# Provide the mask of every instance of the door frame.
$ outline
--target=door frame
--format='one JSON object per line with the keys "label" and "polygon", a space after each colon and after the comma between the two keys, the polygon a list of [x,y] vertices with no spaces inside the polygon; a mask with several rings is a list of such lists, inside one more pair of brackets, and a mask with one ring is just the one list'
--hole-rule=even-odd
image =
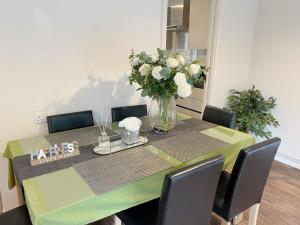
{"label": "door frame", "polygon": [[203,109],[208,104],[212,104],[213,98],[213,94],[215,79],[215,71],[216,57],[219,38],[219,26],[220,18],[221,0],[212,0],[211,11],[209,30],[208,41],[207,61],[207,65],[209,69],[209,72],[207,80],[204,91],[205,95],[204,97],[205,101],[203,103]]}

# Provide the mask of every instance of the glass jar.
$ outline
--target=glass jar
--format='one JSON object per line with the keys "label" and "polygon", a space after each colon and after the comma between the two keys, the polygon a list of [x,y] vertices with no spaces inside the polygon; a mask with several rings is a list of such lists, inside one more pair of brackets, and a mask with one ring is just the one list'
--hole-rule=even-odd
{"label": "glass jar", "polygon": [[101,132],[101,134],[98,138],[98,145],[96,149],[97,153],[102,154],[107,154],[111,153],[110,143],[110,139],[106,132]]}
{"label": "glass jar", "polygon": [[121,138],[122,142],[126,144],[127,145],[132,145],[138,143],[140,140],[139,135],[139,131],[133,132],[129,131],[125,129],[122,129],[121,136]]}

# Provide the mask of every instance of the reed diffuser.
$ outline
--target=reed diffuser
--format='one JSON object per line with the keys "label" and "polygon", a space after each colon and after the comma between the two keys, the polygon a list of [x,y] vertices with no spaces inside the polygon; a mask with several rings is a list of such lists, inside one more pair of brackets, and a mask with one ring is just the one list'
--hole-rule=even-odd
{"label": "reed diffuser", "polygon": [[106,132],[107,126],[108,117],[108,113],[107,111],[105,122],[104,119],[102,112],[101,115],[101,125],[99,124],[97,120],[96,119],[97,127],[98,125],[100,131],[100,135],[98,138],[98,147],[97,145],[94,149],[94,153],[95,152],[99,154],[110,154],[111,152],[110,143],[110,139]]}

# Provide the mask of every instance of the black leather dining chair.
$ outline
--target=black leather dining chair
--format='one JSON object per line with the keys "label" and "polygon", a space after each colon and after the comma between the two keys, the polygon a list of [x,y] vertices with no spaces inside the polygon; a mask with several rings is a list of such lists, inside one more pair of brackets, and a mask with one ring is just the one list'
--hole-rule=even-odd
{"label": "black leather dining chair", "polygon": [[147,105],[145,104],[141,105],[125,106],[120,107],[116,107],[111,109],[112,122],[115,122],[120,121],[126,118],[127,117],[140,117],[147,116]]}
{"label": "black leather dining chair", "polygon": [[235,127],[236,117],[236,113],[224,110],[213,106],[207,105],[205,108],[203,115],[202,120],[216,124],[218,124],[218,125],[230,128],[234,128]]}
{"label": "black leather dining chair", "polygon": [[0,214],[0,224],[3,225],[32,225],[29,214],[25,205],[24,205],[8,211],[4,213]]}
{"label": "black leather dining chair", "polygon": [[210,225],[211,213],[213,205],[213,200],[215,196],[217,184],[224,161],[224,157],[218,157],[203,162],[197,163],[166,175],[164,182],[160,200],[156,199],[138,206],[123,211],[117,215],[125,225],[206,225]]}
{"label": "black leather dining chair", "polygon": [[48,116],[47,119],[49,133],[54,133],[69,130],[87,127],[92,126],[94,126],[94,123],[93,114],[91,110],[87,110],[87,111],[76,112],[63,114]]}
{"label": "black leather dining chair", "polygon": [[237,159],[231,174],[225,171],[222,172],[218,186],[216,197],[214,203],[213,211],[225,220],[222,224],[231,224],[236,216],[250,208],[249,225],[255,225],[259,207],[262,197],[264,188],[273,162],[281,141],[280,138],[273,138],[254,145],[240,151]]}

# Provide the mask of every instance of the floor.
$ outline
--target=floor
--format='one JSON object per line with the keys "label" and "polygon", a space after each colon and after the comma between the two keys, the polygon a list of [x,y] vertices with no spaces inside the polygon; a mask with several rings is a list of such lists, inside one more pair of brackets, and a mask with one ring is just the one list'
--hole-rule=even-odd
{"label": "floor", "polygon": [[[264,193],[262,202],[260,208],[257,225],[300,225],[300,170],[290,167],[284,164],[278,162],[274,162]],[[246,212],[244,216],[244,221],[239,225],[247,225],[248,212]],[[213,218],[212,225],[219,225],[220,223],[217,218]],[[101,225],[112,225],[112,220],[108,219]],[[2,203],[0,197],[0,213],[2,210]]]}
{"label": "floor", "polygon": [[[264,191],[263,198],[261,203],[259,212],[258,217],[257,225],[300,225],[300,170],[293,168],[281,163],[275,161],[272,167],[267,184]],[[248,220],[248,212],[246,212],[244,218],[243,222],[238,225],[247,225]],[[215,219],[213,219],[212,225],[221,224]]]}

